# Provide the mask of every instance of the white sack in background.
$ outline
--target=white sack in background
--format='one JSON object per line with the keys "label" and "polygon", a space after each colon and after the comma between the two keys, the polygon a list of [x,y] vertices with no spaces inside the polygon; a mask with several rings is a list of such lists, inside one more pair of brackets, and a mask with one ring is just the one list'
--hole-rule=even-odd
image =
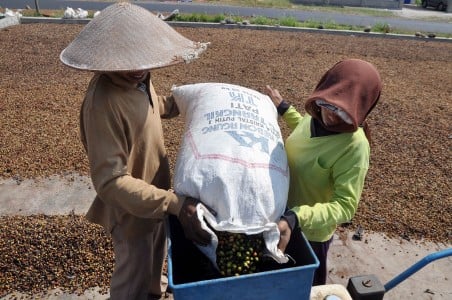
{"label": "white sack in background", "polygon": [[[286,207],[289,183],[289,173],[286,154],[281,133],[277,120],[277,111],[269,97],[254,90],[235,85],[220,83],[201,83],[196,84],[173,87],[172,92],[181,113],[184,117],[186,125],[181,147],[178,153],[174,176],[174,188],[176,193],[197,198],[218,213],[214,216],[200,204],[198,208],[198,216],[216,230],[237,233],[254,234],[263,233],[267,249],[272,257],[279,262],[287,262],[287,258],[277,247],[280,235],[276,224]],[[213,236],[213,246],[199,248],[215,263],[216,255],[217,238],[213,232],[209,230]]]}
{"label": "white sack in background", "polygon": [[77,10],[72,9],[71,7],[67,7],[64,13],[63,18],[66,19],[80,19],[87,18],[88,16],[88,11],[84,10],[80,8],[77,8]]}
{"label": "white sack in background", "polygon": [[71,7],[67,7],[65,11],[64,12],[63,18],[67,19],[71,19],[76,17],[76,13]]}
{"label": "white sack in background", "polygon": [[22,15],[19,10],[16,12],[13,11],[13,10],[6,8],[5,9],[4,15],[7,17],[14,17],[21,18],[22,16]]}

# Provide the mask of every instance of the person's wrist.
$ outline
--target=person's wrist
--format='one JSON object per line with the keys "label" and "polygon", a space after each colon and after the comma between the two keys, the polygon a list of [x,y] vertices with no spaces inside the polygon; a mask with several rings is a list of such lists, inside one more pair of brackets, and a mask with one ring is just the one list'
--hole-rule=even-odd
{"label": "person's wrist", "polygon": [[289,109],[290,105],[289,103],[284,100],[282,100],[277,107],[277,111],[280,116],[284,115],[285,112]]}
{"label": "person's wrist", "polygon": [[170,194],[168,197],[167,209],[167,213],[177,216],[179,216],[183,206],[186,199],[186,197],[184,196],[178,195],[173,192],[175,191],[169,190]]}
{"label": "person's wrist", "polygon": [[298,222],[296,214],[292,211],[291,210],[287,210],[281,217],[281,219],[286,221],[289,226],[289,227],[292,231],[298,226]]}

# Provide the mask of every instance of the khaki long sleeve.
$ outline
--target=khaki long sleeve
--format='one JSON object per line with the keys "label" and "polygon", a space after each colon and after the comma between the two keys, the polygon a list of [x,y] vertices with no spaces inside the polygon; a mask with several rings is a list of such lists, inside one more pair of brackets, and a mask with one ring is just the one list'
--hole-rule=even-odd
{"label": "khaki long sleeve", "polygon": [[152,223],[161,221],[166,213],[178,215],[184,198],[169,191],[170,185],[170,173],[168,159],[165,149],[161,121],[161,114],[167,117],[173,117],[179,114],[172,97],[157,97],[149,80],[150,100],[146,93],[128,84],[119,77],[112,75],[98,74],[93,77],[87,92],[80,115],[81,137],[87,153],[90,166],[92,180],[97,196],[87,215],[88,219],[103,226],[110,232],[116,223],[129,224],[129,236],[149,231]]}

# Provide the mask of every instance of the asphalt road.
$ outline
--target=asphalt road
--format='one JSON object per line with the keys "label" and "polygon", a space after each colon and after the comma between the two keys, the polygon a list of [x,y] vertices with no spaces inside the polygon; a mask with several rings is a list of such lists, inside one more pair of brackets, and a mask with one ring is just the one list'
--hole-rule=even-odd
{"label": "asphalt road", "polygon": [[[132,2],[154,12],[168,13],[176,9],[181,13],[194,13],[221,14],[246,17],[247,16],[263,16],[271,18],[278,18],[291,16],[300,21],[306,21],[313,20],[321,22],[334,22],[337,24],[342,24],[358,26],[372,26],[380,24],[389,24],[392,28],[403,30],[452,34],[452,22],[438,21],[430,21],[415,19],[410,19],[399,17],[379,17],[360,15],[354,15],[331,12],[320,12],[284,9],[246,7],[215,5],[188,2],[134,1]],[[81,8],[85,10],[101,10],[116,1],[104,1],[100,2],[96,1],[44,0],[39,0],[40,9],[65,9],[66,7],[77,8]],[[35,0],[0,0],[0,7],[14,9],[24,8],[28,5],[33,8],[35,7]]]}

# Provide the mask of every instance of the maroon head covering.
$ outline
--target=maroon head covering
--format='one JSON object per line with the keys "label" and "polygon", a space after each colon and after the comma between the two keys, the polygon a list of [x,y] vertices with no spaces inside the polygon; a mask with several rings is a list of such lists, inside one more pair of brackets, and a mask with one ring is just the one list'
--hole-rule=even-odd
{"label": "maroon head covering", "polygon": [[[365,119],[374,107],[379,99],[382,87],[381,79],[378,71],[371,63],[357,59],[348,59],[339,62],[325,73],[317,85],[314,91],[305,103],[305,109],[312,117],[316,119],[328,130],[336,132],[353,132],[357,130],[358,126],[366,126]],[[352,124],[343,123],[335,126],[327,126],[323,124],[320,112],[320,107],[316,104],[316,100],[321,100],[342,110],[350,117]]]}

